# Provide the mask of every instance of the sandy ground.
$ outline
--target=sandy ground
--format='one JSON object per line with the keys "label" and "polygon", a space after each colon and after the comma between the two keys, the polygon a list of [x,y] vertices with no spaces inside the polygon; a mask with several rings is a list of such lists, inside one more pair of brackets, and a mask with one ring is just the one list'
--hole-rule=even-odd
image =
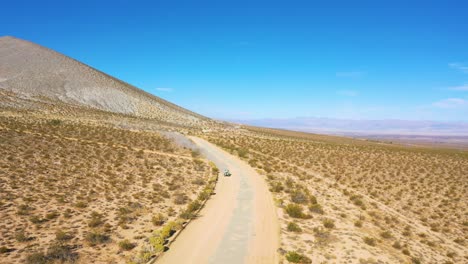
{"label": "sandy ground", "polygon": [[263,178],[253,169],[244,162],[212,144],[196,137],[192,137],[192,139],[199,147],[204,156],[215,163],[222,172],[227,167],[232,173],[232,177],[221,176],[217,185],[214,196],[209,200],[198,218],[191,222],[170,248],[156,263],[266,263],[278,263],[277,249],[279,245],[279,227],[274,203],[271,195]]}

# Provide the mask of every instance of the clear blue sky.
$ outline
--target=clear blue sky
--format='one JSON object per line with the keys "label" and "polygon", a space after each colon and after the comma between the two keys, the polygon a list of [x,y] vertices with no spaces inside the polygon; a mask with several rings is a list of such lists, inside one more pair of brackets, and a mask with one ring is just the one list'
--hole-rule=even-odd
{"label": "clear blue sky", "polygon": [[200,1],[28,1],[16,0],[2,2],[0,35],[10,35],[29,40],[56,50],[182,106],[211,117],[246,119],[275,117],[286,118],[309,116],[339,118],[374,119],[417,119],[468,121],[468,1],[462,1]]}

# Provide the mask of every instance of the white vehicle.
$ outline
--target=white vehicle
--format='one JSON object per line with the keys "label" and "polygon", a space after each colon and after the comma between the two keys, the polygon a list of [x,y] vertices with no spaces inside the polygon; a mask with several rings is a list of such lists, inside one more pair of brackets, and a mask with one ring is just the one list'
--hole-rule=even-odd
{"label": "white vehicle", "polygon": [[224,172],[224,176],[231,176],[231,174],[229,170],[227,169],[225,169]]}

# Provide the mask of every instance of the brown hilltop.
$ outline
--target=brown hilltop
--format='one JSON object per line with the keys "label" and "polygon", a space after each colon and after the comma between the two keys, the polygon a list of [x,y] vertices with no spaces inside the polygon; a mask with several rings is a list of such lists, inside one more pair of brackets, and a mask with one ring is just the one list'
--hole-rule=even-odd
{"label": "brown hilltop", "polygon": [[[0,100],[0,106],[6,106],[20,108],[29,108],[37,102],[57,103],[106,111],[110,112],[160,120],[170,123],[187,126],[205,126],[209,119],[150,94],[142,90],[64,55],[31,42],[8,36],[0,38],[0,91],[4,100]],[[11,98],[7,101],[7,95]],[[25,99],[28,103],[24,104]]]}

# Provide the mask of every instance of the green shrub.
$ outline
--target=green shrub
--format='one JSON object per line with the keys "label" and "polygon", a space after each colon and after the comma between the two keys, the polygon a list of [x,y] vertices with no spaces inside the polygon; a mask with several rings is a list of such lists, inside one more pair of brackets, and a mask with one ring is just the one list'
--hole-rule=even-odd
{"label": "green shrub", "polygon": [[301,206],[297,204],[288,204],[285,209],[286,213],[290,216],[294,218],[306,218],[306,217],[302,210],[302,206]]}
{"label": "green shrub", "polygon": [[335,226],[335,224],[333,220],[331,219],[324,219],[322,222],[324,227],[330,229],[334,228]]}
{"label": "green shrub", "polygon": [[21,230],[15,233],[15,239],[19,242],[25,242],[31,240],[31,238],[26,234],[24,230]]}
{"label": "green shrub", "polygon": [[315,204],[311,204],[309,207],[309,210],[314,213],[320,214],[324,214],[324,211],[321,205],[316,203]]}
{"label": "green shrub", "polygon": [[56,218],[61,215],[59,213],[54,211],[54,212],[47,213],[45,217],[47,220],[51,220]]}
{"label": "green shrub", "polygon": [[307,195],[304,192],[300,191],[293,191],[291,194],[291,198],[292,202],[299,204],[306,204],[308,201],[309,200]]}
{"label": "green shrub", "polygon": [[196,211],[201,207],[201,203],[199,201],[195,200],[196,201],[191,202],[184,211],[181,215],[182,218],[187,219],[194,218],[195,216]]}
{"label": "green shrub", "polygon": [[47,249],[46,259],[50,260],[51,263],[70,263],[74,262],[78,259],[78,255],[77,253],[73,251],[72,247],[64,244],[58,243],[52,245]]}
{"label": "green shrub", "polygon": [[209,197],[211,194],[211,192],[209,191],[204,190],[200,192],[197,198],[198,200],[202,202],[209,198]]}
{"label": "green shrub", "polygon": [[402,244],[401,246],[400,242],[397,241],[393,243],[392,247],[394,247],[396,249],[401,249],[402,248]]}
{"label": "green shrub", "polygon": [[11,249],[4,246],[1,246],[0,249],[0,254],[7,253],[8,253],[14,250],[15,249]]}
{"label": "green shrub", "polygon": [[79,257],[78,253],[74,252],[71,246],[59,243],[51,245],[47,250],[47,254],[40,252],[36,252],[31,254],[26,257],[26,264],[36,264],[59,263],[74,263]]}
{"label": "green shrub", "polygon": [[389,239],[392,238],[392,235],[390,231],[383,231],[385,232],[381,232],[380,235],[381,237],[385,239]]}
{"label": "green shrub", "polygon": [[71,240],[73,237],[74,236],[68,233],[60,230],[58,231],[57,231],[55,235],[56,235],[56,240],[61,242]]}
{"label": "green shrub", "polygon": [[242,158],[246,158],[248,154],[248,150],[242,148],[237,150],[238,154],[238,156]]}
{"label": "green shrub", "polygon": [[53,119],[49,121],[49,124],[54,126],[58,126],[58,125],[62,124],[62,121],[57,119]]}
{"label": "green shrub", "polygon": [[308,264],[312,263],[311,259],[303,255],[298,253],[295,251],[290,251],[286,254],[286,258],[289,262],[294,263]]}
{"label": "green shrub", "polygon": [[102,232],[98,231],[91,231],[86,235],[85,240],[92,246],[94,246],[98,244],[102,244],[107,242],[110,240],[110,236]]}
{"label": "green shrub", "polygon": [[309,202],[313,205],[318,203],[317,198],[315,196],[311,195],[309,197]]}
{"label": "green shrub", "polygon": [[157,254],[158,253],[164,251],[165,247],[164,245],[167,238],[169,238],[178,229],[180,229],[180,224],[175,222],[168,222],[162,229],[157,231],[149,238],[149,242]]}
{"label": "green shrub", "polygon": [[80,208],[86,208],[88,205],[88,203],[84,201],[80,201],[76,203],[75,206],[75,207]]}
{"label": "green shrub", "polygon": [[186,195],[182,193],[177,193],[179,194],[176,194],[174,199],[174,203],[179,205],[184,204],[187,202],[188,198]]}
{"label": "green shrub", "polygon": [[121,241],[118,244],[120,249],[128,251],[128,250],[132,250],[136,246],[135,244],[130,242],[130,241],[126,239]]}
{"label": "green shrub", "polygon": [[364,239],[363,239],[366,244],[371,246],[375,246],[376,245],[376,241],[375,238],[368,237],[364,237]]}
{"label": "green shrub", "polygon": [[193,180],[192,183],[192,184],[199,185],[204,185],[205,183],[205,181],[201,178],[197,178]]}
{"label": "green shrub", "polygon": [[194,158],[197,158],[201,155],[199,150],[197,148],[196,150],[192,150],[191,152],[191,156]]}
{"label": "green shrub", "polygon": [[299,225],[293,222],[290,222],[287,227],[287,230],[291,232],[298,232],[296,233],[302,232],[302,230]]}
{"label": "green shrub", "polygon": [[89,228],[90,227],[94,227],[101,226],[104,222],[102,214],[96,213],[98,212],[93,211],[91,214],[91,219],[88,223]]}
{"label": "green shrub", "polygon": [[272,192],[279,193],[283,191],[284,189],[284,188],[281,182],[277,181],[279,182],[272,182],[271,185],[270,191]]}
{"label": "green shrub", "polygon": [[47,258],[44,253],[39,252],[35,252],[28,255],[25,260],[25,263],[30,264],[47,264],[48,261]]}
{"label": "green shrub", "polygon": [[166,220],[165,216],[163,214],[159,213],[159,214],[152,217],[152,221],[153,225],[158,226],[160,226],[164,224]]}

